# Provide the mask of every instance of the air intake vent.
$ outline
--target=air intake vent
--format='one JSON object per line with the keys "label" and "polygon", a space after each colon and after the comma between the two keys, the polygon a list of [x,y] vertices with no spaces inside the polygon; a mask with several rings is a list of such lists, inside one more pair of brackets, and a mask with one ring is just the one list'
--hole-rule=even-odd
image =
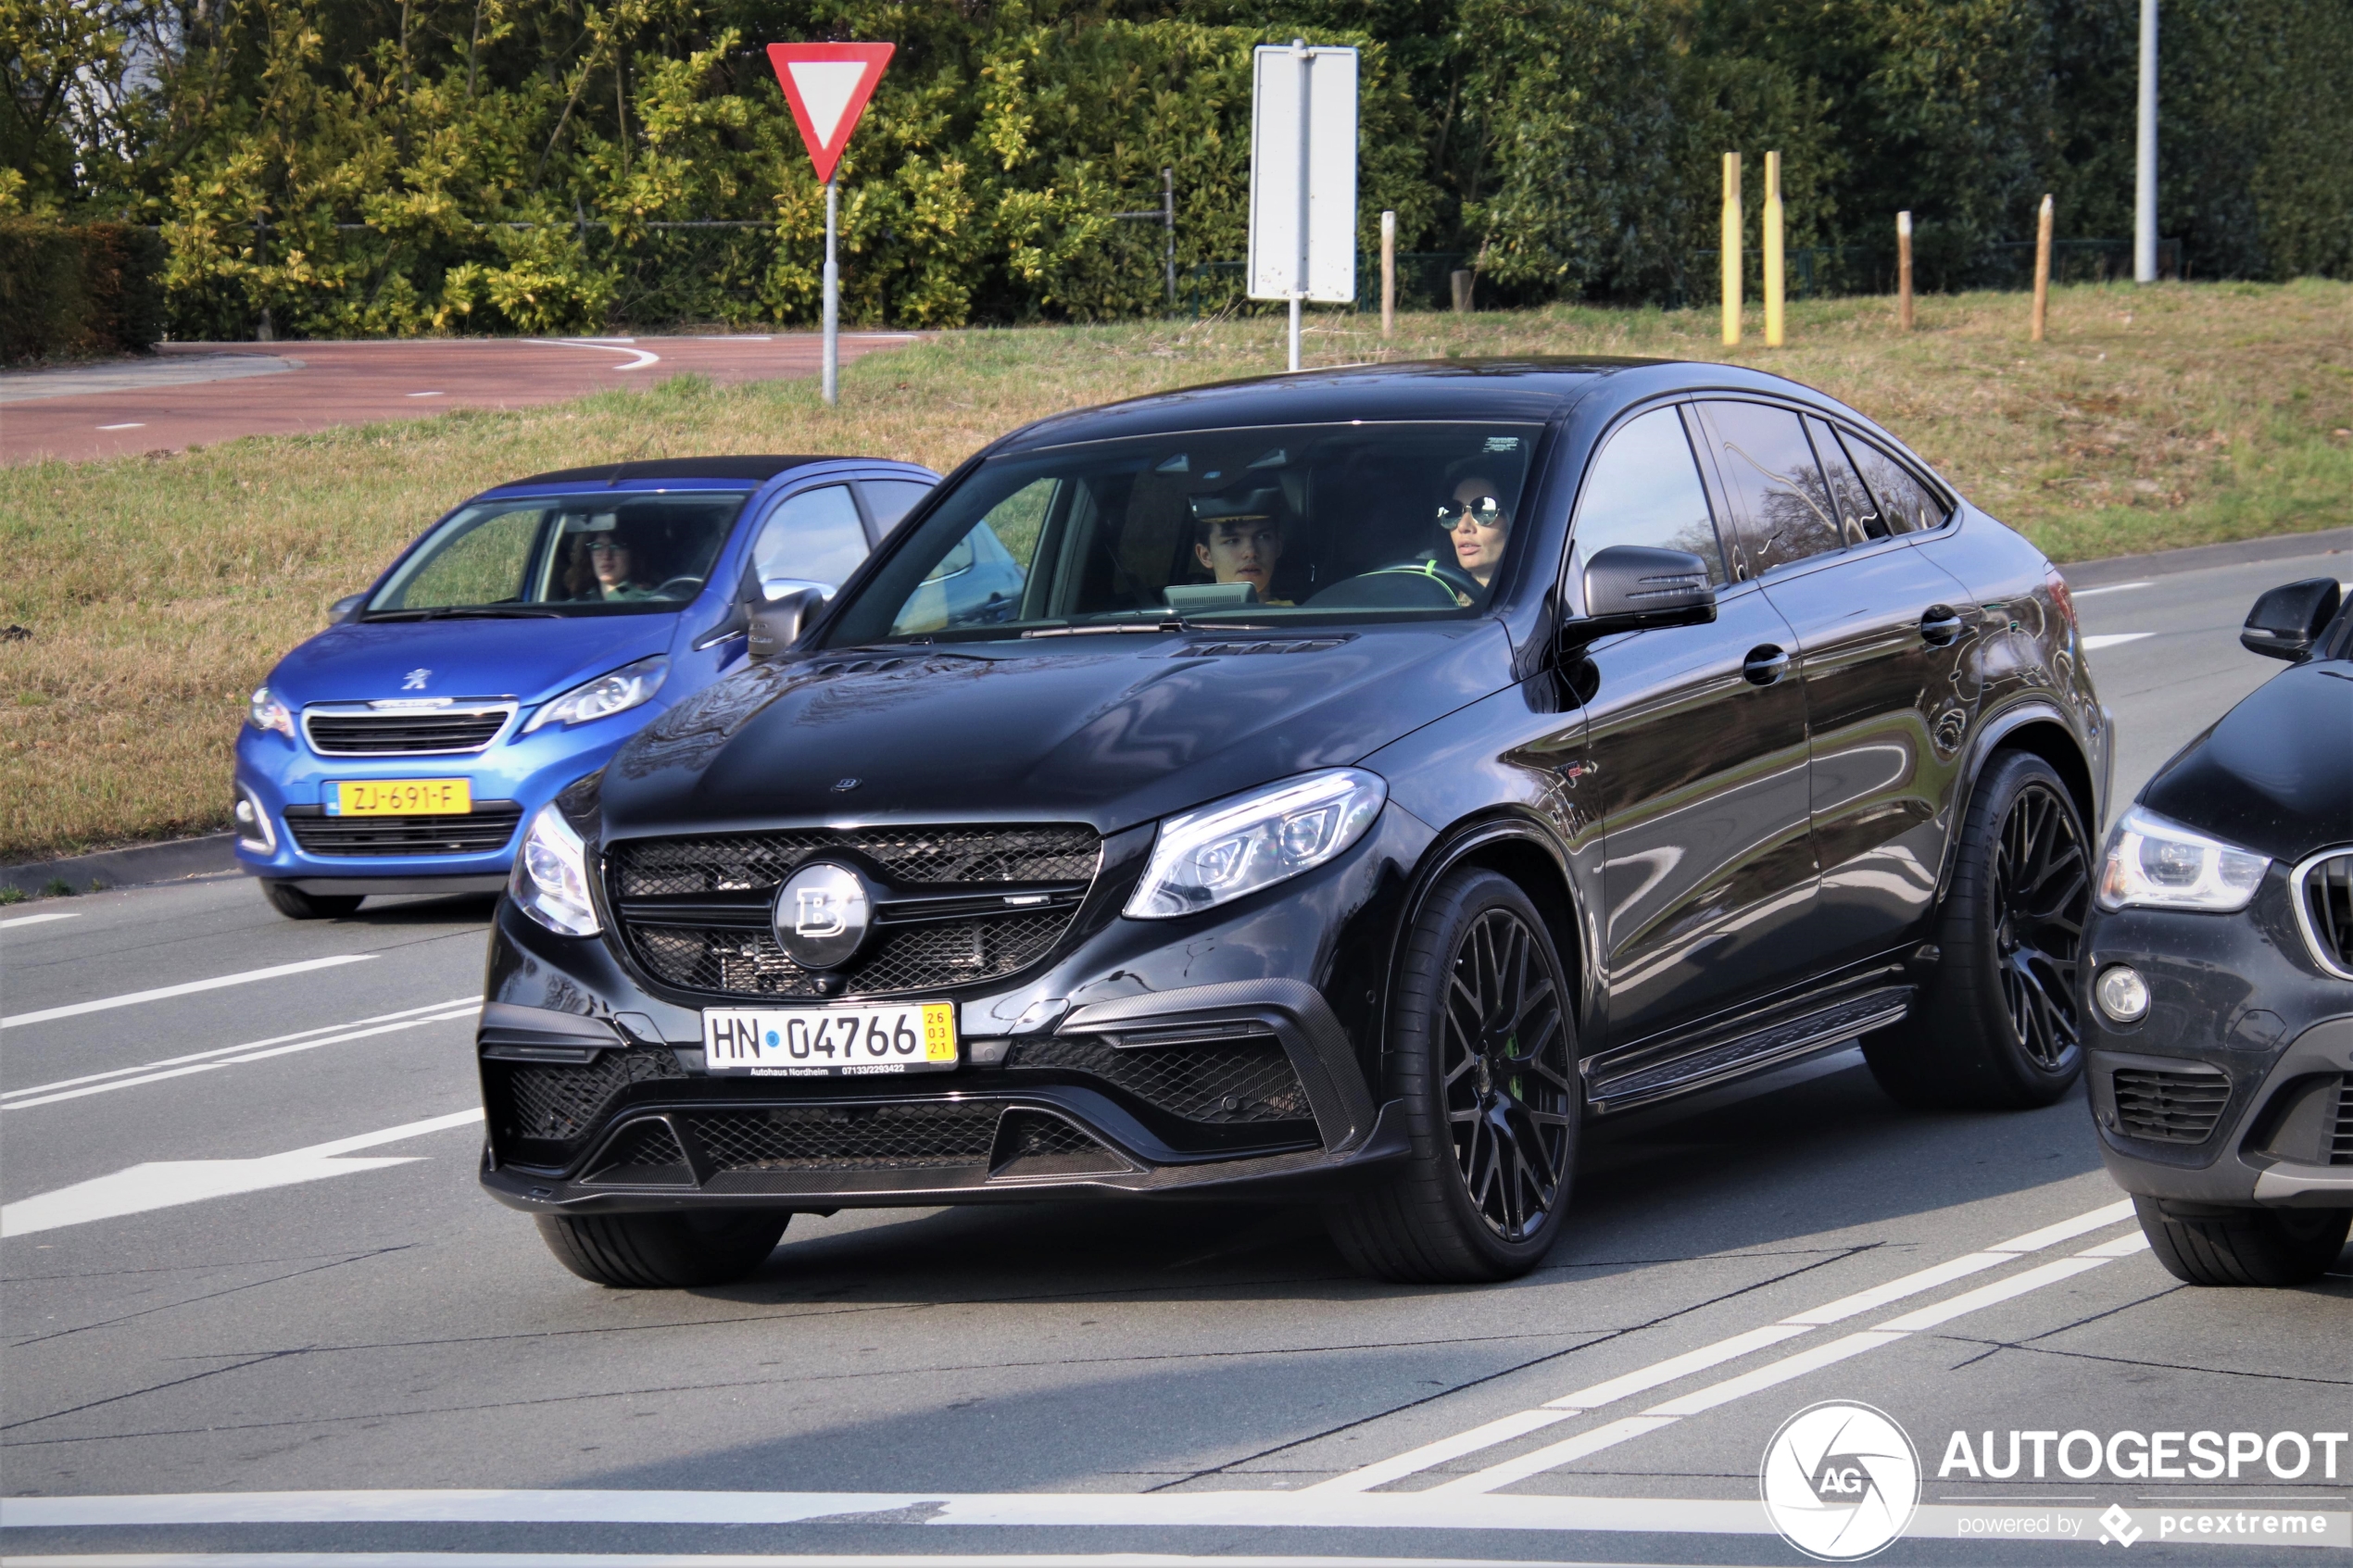
{"label": "air intake vent", "polygon": [[2296,872],[2296,894],[2299,917],[2313,955],[2322,967],[2341,977],[2353,978],[2353,852],[2340,852],[2307,863]]}
{"label": "air intake vent", "polygon": [[288,830],[301,850],[318,856],[416,856],[489,852],[503,848],[514,835],[522,813],[519,802],[484,800],[470,813],[439,815],[327,817],[320,807],[288,807],[283,813]]}
{"label": "air intake vent", "polygon": [[2353,1074],[2340,1080],[2336,1099],[2335,1112],[2328,1156],[2330,1164],[2353,1166]]}
{"label": "air intake vent", "polygon": [[506,725],[515,709],[514,703],[429,709],[305,709],[303,725],[312,749],[322,755],[342,756],[445,755],[476,752],[484,749]]}
{"label": "air intake vent", "polygon": [[1192,658],[1307,654],[1328,650],[1341,646],[1350,639],[1345,637],[1327,638],[1292,638],[1250,641],[1228,641],[1184,645],[1173,657]]}
{"label": "air intake vent", "polygon": [[2112,1074],[2119,1131],[2127,1136],[2160,1142],[2198,1143],[2212,1135],[2229,1098],[2229,1080],[2219,1069],[2186,1067],[2177,1070],[2119,1069]]}

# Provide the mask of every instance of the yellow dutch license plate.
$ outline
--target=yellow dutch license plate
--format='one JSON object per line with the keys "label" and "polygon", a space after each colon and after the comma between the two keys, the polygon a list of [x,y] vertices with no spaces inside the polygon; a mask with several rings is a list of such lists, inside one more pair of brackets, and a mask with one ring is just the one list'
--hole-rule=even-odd
{"label": "yellow dutch license plate", "polygon": [[707,1072],[762,1076],[823,1077],[889,1074],[953,1070],[959,1063],[953,1003],[923,1003],[764,1009],[706,1009],[703,1013]]}
{"label": "yellow dutch license plate", "polygon": [[375,781],[346,781],[336,784],[339,814],[345,816],[440,815],[466,814],[472,810],[471,782],[465,778]]}

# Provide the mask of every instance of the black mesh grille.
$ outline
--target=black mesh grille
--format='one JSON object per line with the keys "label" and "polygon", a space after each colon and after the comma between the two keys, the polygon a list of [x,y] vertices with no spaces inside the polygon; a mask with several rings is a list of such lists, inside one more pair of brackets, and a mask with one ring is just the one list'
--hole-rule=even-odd
{"label": "black mesh grille", "polygon": [[481,801],[471,813],[447,815],[327,817],[321,808],[288,808],[284,814],[287,828],[299,847],[310,854],[328,856],[389,856],[487,852],[504,847],[513,835],[521,816],[521,804],[510,801]]}
{"label": "black mesh grille", "polygon": [[2312,937],[2321,950],[2318,956],[2340,971],[2353,970],[2353,854],[2333,856],[2310,867],[2304,879],[2304,898]]}
{"label": "black mesh grille", "polygon": [[2117,1069],[2112,1076],[2120,1129],[2126,1135],[2156,1141],[2192,1143],[2205,1141],[2215,1129],[2229,1097],[2229,1080],[2217,1069],[2192,1067],[2177,1070]]}
{"label": "black mesh grille", "polygon": [[878,1171],[980,1165],[988,1162],[995,1140],[999,1110],[995,1104],[950,1102],[847,1107],[809,1106],[689,1114],[684,1118],[708,1160],[720,1171]]}
{"label": "black mesh grille", "polygon": [[1060,1156],[1094,1151],[1101,1147],[1096,1139],[1072,1123],[1057,1117],[1033,1112],[1018,1111],[1010,1113],[1001,1148],[1009,1158],[1034,1158]]}
{"label": "black mesh grille", "polygon": [[634,1083],[685,1079],[687,1075],[669,1049],[634,1049],[603,1052],[595,1062],[579,1066],[542,1064],[488,1064],[504,1078],[507,1130],[511,1136],[571,1143],[598,1127],[613,1100]]}
{"label": "black mesh grille", "polygon": [[1269,1035],[1204,1044],[1170,1044],[1121,1049],[1088,1036],[1019,1042],[1007,1058],[1011,1070],[1058,1070],[1094,1076],[1185,1120],[1211,1123],[1242,1123],[1305,1119],[1312,1115],[1305,1093],[1280,1043]]}
{"label": "black mesh grille", "polygon": [[[845,983],[841,996],[852,997],[929,991],[1011,975],[1048,953],[1069,922],[1070,910],[922,925],[887,932],[839,974]],[[737,927],[685,928],[641,926],[627,933],[640,960],[657,979],[683,989],[761,997],[812,997],[822,996],[817,973],[800,968],[783,953],[769,932]]]}
{"label": "black mesh grille", "polygon": [[2353,1165],[2353,1074],[2340,1080],[2336,1101],[2335,1113],[2329,1149],[2329,1163],[2336,1165]]}
{"label": "black mesh grille", "polygon": [[961,827],[796,831],[709,838],[623,841],[609,854],[613,891],[620,897],[774,889],[802,862],[827,851],[865,859],[893,883],[914,884],[1085,882],[1094,875],[1099,851],[1099,836],[1088,827],[1056,825],[1038,827]]}
{"label": "black mesh grille", "polygon": [[589,1181],[610,1183],[642,1182],[654,1180],[692,1181],[685,1155],[670,1127],[659,1119],[647,1119],[627,1125],[602,1154]]}
{"label": "black mesh grille", "polygon": [[508,709],[483,712],[398,711],[383,713],[305,714],[304,725],[313,749],[324,755],[386,755],[476,751],[487,746],[508,721]]}

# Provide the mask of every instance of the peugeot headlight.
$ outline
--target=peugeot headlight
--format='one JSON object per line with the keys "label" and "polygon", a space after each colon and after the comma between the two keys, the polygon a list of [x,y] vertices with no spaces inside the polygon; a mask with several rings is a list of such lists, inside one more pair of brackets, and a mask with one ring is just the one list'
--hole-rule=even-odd
{"label": "peugeot headlight", "polygon": [[535,813],[524,835],[510,875],[510,897],[523,912],[550,930],[571,936],[595,936],[601,929],[590,897],[584,843],[556,805],[551,803]]}
{"label": "peugeot headlight", "polygon": [[2252,899],[2270,863],[2268,859],[2208,836],[2136,806],[2126,812],[2110,835],[2098,882],[2097,901],[2104,909],[2141,907],[2229,912],[2244,909]]}
{"label": "peugeot headlight", "polygon": [[568,726],[607,717],[642,705],[657,693],[667,672],[667,656],[653,656],[621,668],[575,687],[542,706],[524,725],[522,733],[526,734],[552,722]]}
{"label": "peugeot headlight", "polygon": [[293,713],[284,704],[274,696],[266,684],[256,689],[249,699],[247,722],[258,730],[279,733],[290,740],[296,737]]}
{"label": "peugeot headlight", "polygon": [[1385,803],[1386,784],[1378,775],[1357,769],[1344,768],[1306,774],[1168,818],[1162,822],[1149,866],[1124,911],[1131,919],[1162,919],[1198,912],[1283,881],[1332,859],[1359,840]]}

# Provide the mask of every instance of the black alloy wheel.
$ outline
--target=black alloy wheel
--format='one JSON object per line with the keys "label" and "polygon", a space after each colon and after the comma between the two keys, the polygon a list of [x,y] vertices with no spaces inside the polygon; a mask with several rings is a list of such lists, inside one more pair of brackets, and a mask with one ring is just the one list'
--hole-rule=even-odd
{"label": "black alloy wheel", "polygon": [[1906,1021],[1864,1037],[1864,1054],[1879,1084],[1899,1102],[1920,1110],[2021,1109],[2051,1104],[2072,1085],[2083,1069],[2079,962],[2094,874],[2088,837],[2070,791],[2048,763],[2029,752],[1997,752],[1976,782],[1965,814],[1951,884],[1936,922],[1938,963]]}
{"label": "black alloy wheel", "polygon": [[1571,1185],[1581,1098],[1576,1071],[1570,991],[1545,921],[1523,889],[1497,872],[1470,868],[1448,875],[1429,895],[1405,942],[1395,982],[1389,1045],[1390,1090],[1403,1101],[1414,1151],[1402,1168],[1335,1205],[1327,1216],[1336,1243],[1357,1270],[1386,1280],[1466,1284],[1512,1277],[1538,1265],[1558,1234]]}

